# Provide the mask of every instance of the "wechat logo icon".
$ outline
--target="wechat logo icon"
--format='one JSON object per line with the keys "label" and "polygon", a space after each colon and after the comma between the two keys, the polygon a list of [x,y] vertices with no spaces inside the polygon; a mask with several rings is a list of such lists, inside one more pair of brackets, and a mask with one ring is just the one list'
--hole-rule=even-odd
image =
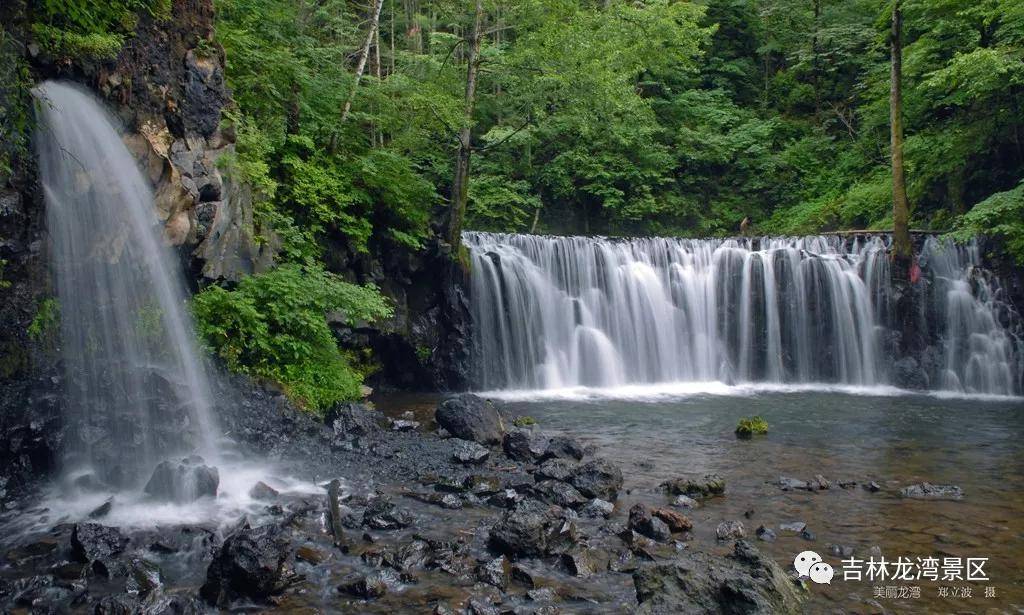
{"label": "wechat logo icon", "polygon": [[796,570],[801,577],[808,577],[814,582],[820,584],[830,584],[834,575],[834,571],[831,565],[823,561],[820,555],[812,551],[805,551],[800,553],[795,557],[793,565]]}

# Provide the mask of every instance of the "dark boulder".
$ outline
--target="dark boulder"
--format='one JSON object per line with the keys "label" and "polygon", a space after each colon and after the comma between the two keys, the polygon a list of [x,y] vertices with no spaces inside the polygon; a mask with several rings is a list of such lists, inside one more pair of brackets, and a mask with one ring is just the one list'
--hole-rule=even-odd
{"label": "dark boulder", "polygon": [[90,564],[96,573],[111,576],[117,569],[117,558],[123,551],[128,541],[117,528],[102,525],[94,523],[79,523],[73,527],[71,537],[71,548],[73,557],[78,561]]}
{"label": "dark boulder", "polygon": [[623,483],[622,473],[618,466],[603,458],[598,458],[581,465],[574,470],[568,481],[585,496],[589,498],[598,498],[608,501],[615,501]]}
{"label": "dark boulder", "polygon": [[360,403],[343,403],[335,406],[327,413],[326,424],[331,425],[336,443],[343,442],[377,433],[383,430],[381,425],[382,417],[379,413]]}
{"label": "dark boulder", "polygon": [[387,586],[379,575],[366,575],[358,573],[354,573],[343,578],[337,589],[341,592],[366,600],[378,598],[386,594]]}
{"label": "dark boulder", "polygon": [[160,568],[156,564],[142,559],[137,558],[130,561],[128,568],[129,575],[125,588],[128,593],[138,595],[145,597],[152,593],[162,590],[164,584]]}
{"label": "dark boulder", "polygon": [[640,604],[636,612],[644,614],[673,614],[736,613],[755,614],[798,613],[801,597],[794,583],[788,579],[780,567],[745,541],[738,541],[731,556],[725,559],[702,553],[685,553],[673,563],[647,565],[632,574],[637,600]]}
{"label": "dark boulder", "polygon": [[585,505],[588,500],[579,491],[569,484],[560,481],[552,480],[545,480],[536,484],[533,488],[534,494],[540,499],[548,503],[563,507],[575,508]]}
{"label": "dark boulder", "polygon": [[286,531],[277,525],[270,524],[251,529],[246,523],[228,537],[208,567],[206,581],[200,590],[200,595],[210,604],[223,607],[240,598],[262,602],[275,595],[283,592],[292,582],[294,575],[290,565],[292,554]]}
{"label": "dark boulder", "polygon": [[439,426],[445,429],[453,436],[482,444],[491,445],[501,444],[506,430],[500,416],[491,402],[472,394],[461,394],[443,399],[435,410],[435,417]]}
{"label": "dark boulder", "polygon": [[158,464],[144,489],[144,493],[157,500],[182,504],[192,502],[203,497],[216,497],[219,481],[219,473],[217,468],[205,465],[201,457],[190,457],[179,462],[165,461]]}
{"label": "dark boulder", "polygon": [[577,461],[582,460],[585,455],[585,451],[581,444],[576,440],[568,436],[554,436],[549,439],[546,454],[547,457],[576,460]]}
{"label": "dark boulder", "polygon": [[537,429],[529,428],[514,428],[505,435],[503,441],[503,450],[508,457],[516,461],[531,462],[543,459],[548,452],[549,444],[549,438]]}
{"label": "dark boulder", "polygon": [[378,496],[368,503],[363,515],[363,525],[380,530],[390,530],[399,529],[411,525],[413,519],[408,513],[397,508],[393,502],[385,496]]}
{"label": "dark boulder", "polygon": [[279,492],[262,481],[259,481],[250,489],[249,494],[250,497],[257,500],[273,500],[277,498],[279,494]]}
{"label": "dark boulder", "polygon": [[576,472],[578,467],[576,463],[561,459],[550,459],[538,466],[534,473],[535,479],[539,481],[548,480],[569,481],[574,472]]}
{"label": "dark boulder", "polygon": [[605,501],[597,498],[594,498],[587,503],[580,512],[581,516],[595,518],[600,517],[607,518],[611,516],[614,510],[614,505],[610,502]]}
{"label": "dark boulder", "polygon": [[671,533],[666,523],[659,518],[651,516],[644,505],[639,503],[630,508],[629,513],[628,528],[640,534],[658,542],[666,542],[671,539]]}
{"label": "dark boulder", "polygon": [[453,438],[447,441],[452,451],[452,459],[457,462],[463,464],[480,464],[487,460],[490,453],[489,449],[473,441]]}
{"label": "dark boulder", "polygon": [[503,555],[477,567],[476,578],[485,583],[492,585],[502,591],[506,591],[509,583],[510,567],[508,559]]}
{"label": "dark boulder", "polygon": [[559,530],[556,526],[561,525],[561,510],[557,507],[552,507],[535,500],[523,500],[513,509],[506,512],[498,522],[489,531],[489,545],[498,552],[513,557],[528,557],[545,555],[552,545],[552,532]]}

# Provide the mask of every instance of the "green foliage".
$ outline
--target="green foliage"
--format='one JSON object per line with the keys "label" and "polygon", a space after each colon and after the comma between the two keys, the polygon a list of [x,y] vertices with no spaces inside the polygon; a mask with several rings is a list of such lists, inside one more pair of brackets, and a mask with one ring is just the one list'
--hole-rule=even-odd
{"label": "green foliage", "polygon": [[741,418],[736,428],[735,433],[739,438],[748,438],[754,435],[760,435],[767,434],[769,429],[767,421],[763,418],[759,416]]}
{"label": "green foliage", "polygon": [[314,413],[321,413],[337,401],[359,398],[362,378],[348,357],[340,351],[327,320],[328,313],[333,321],[353,325],[389,317],[393,312],[375,287],[352,285],[316,266],[283,265],[271,271],[244,278],[233,291],[212,285],[194,296],[193,307],[199,332],[210,348],[220,356],[231,370],[267,379],[279,384],[290,398]]}
{"label": "green foliage", "polygon": [[107,60],[115,58],[124,44],[125,39],[124,35],[116,33],[98,32],[83,34],[65,30],[45,24],[36,23],[32,28],[34,38],[44,52],[55,57],[80,58],[96,60]]}
{"label": "green foliage", "polygon": [[533,417],[525,415],[521,415],[515,417],[512,422],[514,426],[519,427],[529,427],[537,424],[537,421]]}
{"label": "green foliage", "polygon": [[60,320],[60,303],[54,298],[47,298],[40,301],[37,306],[37,310],[27,330],[29,337],[38,343],[42,343],[53,340],[59,326]]}
{"label": "green foliage", "polygon": [[976,205],[972,209],[957,220],[957,229],[953,234],[954,238],[965,241],[982,234],[994,235],[1003,239],[1008,251],[1020,265],[1024,265],[1024,183],[1020,183],[1017,187],[1007,191],[994,194]]}
{"label": "green foliage", "polygon": [[35,20],[31,27],[33,37],[42,50],[49,55],[58,58],[96,60],[109,60],[117,56],[125,41],[135,28],[139,14],[144,11],[159,20],[170,19],[171,0],[38,0],[33,3]]}

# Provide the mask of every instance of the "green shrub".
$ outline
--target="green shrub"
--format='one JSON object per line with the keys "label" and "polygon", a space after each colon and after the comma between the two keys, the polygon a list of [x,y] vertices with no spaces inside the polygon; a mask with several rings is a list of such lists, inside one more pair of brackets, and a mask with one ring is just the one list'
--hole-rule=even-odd
{"label": "green shrub", "polygon": [[27,330],[29,337],[36,342],[41,343],[53,339],[52,336],[56,333],[60,320],[60,303],[54,298],[46,298],[39,302],[36,313]]}
{"label": "green shrub", "polygon": [[244,278],[233,291],[212,285],[195,296],[193,306],[199,332],[210,348],[223,359],[231,370],[277,382],[292,400],[318,415],[338,401],[359,398],[362,376],[346,354],[340,351],[326,319],[327,314],[348,324],[390,317],[392,313],[387,301],[374,287],[349,284],[319,267],[288,264],[268,272]]}
{"label": "green shrub", "polygon": [[762,435],[768,433],[768,424],[766,420],[759,416],[744,418],[740,419],[735,431],[737,437],[744,438],[748,438],[754,435]]}
{"label": "green shrub", "polygon": [[953,237],[959,241],[966,241],[977,235],[986,234],[1001,237],[1006,243],[1006,249],[1014,257],[1018,264],[1024,264],[1024,183],[1020,183],[1017,187],[1007,191],[994,194],[977,205],[958,219]]}

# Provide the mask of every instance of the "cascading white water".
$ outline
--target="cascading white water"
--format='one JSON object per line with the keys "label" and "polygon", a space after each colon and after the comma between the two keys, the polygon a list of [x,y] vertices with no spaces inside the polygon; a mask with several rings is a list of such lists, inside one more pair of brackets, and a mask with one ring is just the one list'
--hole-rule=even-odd
{"label": "cascading white water", "polygon": [[940,381],[941,389],[1007,395],[1018,394],[1023,388],[1020,360],[1024,355],[1024,336],[1018,316],[1006,299],[997,281],[980,267],[981,259],[976,243],[958,248],[949,243],[928,238],[920,255],[922,264],[933,272],[932,310],[941,328],[937,333],[942,337],[944,353]]}
{"label": "cascading white water", "polygon": [[93,96],[74,85],[50,81],[35,88],[40,125],[36,140],[58,300],[61,314],[62,350],[68,394],[72,441],[66,443],[68,468],[87,466],[105,482],[119,486],[138,485],[161,459],[188,452],[213,453],[215,432],[209,381],[198,354],[186,304],[184,283],[174,256],[161,240],[151,189],[119,135],[114,120]]}
{"label": "cascading white water", "polygon": [[[887,322],[891,303],[886,245],[881,237],[845,239],[840,237],[768,238],[741,241],[652,238],[621,240],[599,238],[514,235],[467,232],[463,237],[472,257],[472,298],[475,386],[485,389],[551,389],[579,386],[611,387],[634,384],[723,381],[729,383],[832,383],[867,386],[888,383]],[[972,358],[963,366],[957,353],[950,354],[946,386],[972,392],[1006,394],[1020,391],[1020,352],[1011,348],[1011,337],[989,313],[994,309],[984,293],[972,293],[963,278],[962,254],[970,250],[930,239],[930,260],[955,259],[934,273],[942,285],[947,278],[958,305],[946,307],[949,348],[969,347]]]}

